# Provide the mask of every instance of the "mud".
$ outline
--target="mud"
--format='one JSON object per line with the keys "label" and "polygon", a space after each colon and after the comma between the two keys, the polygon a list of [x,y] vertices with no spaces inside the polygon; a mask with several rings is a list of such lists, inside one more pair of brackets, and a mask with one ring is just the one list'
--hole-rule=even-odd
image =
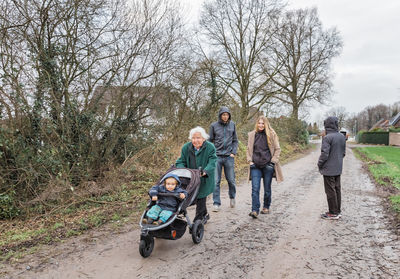
{"label": "mud", "polygon": [[[96,232],[81,238],[69,240],[65,243],[43,249],[23,264],[2,267],[4,278],[400,278],[400,240],[397,232],[391,228],[390,218],[386,217],[382,198],[363,168],[361,162],[355,158],[351,150],[347,150],[342,178],[342,211],[343,217],[339,220],[322,220],[319,215],[327,209],[322,177],[317,170],[316,164],[319,153],[318,149],[308,155],[283,166],[285,181],[279,184],[273,181],[271,213],[254,219],[248,216],[251,208],[251,186],[245,180],[238,184],[236,208],[229,208],[229,201],[226,186],[222,190],[222,210],[216,213],[210,211],[211,218],[207,224],[203,240],[198,246],[192,242],[191,236],[187,231],[181,239],[175,241],[156,239],[154,249],[150,257],[145,259],[141,257],[138,251],[140,230],[132,228],[121,234],[96,235]],[[189,208],[189,215],[193,218],[195,208]],[[208,199],[208,208],[212,209],[212,200]]]}

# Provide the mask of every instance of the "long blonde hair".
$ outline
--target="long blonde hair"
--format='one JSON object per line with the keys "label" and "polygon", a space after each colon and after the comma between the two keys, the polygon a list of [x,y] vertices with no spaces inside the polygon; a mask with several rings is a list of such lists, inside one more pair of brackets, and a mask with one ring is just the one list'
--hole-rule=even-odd
{"label": "long blonde hair", "polygon": [[268,144],[271,144],[271,140],[273,131],[274,131],[271,126],[268,119],[264,116],[262,115],[258,117],[255,124],[255,131],[258,132],[259,132],[258,128],[258,124],[259,120],[263,120],[264,126],[264,130],[267,136],[267,140]]}

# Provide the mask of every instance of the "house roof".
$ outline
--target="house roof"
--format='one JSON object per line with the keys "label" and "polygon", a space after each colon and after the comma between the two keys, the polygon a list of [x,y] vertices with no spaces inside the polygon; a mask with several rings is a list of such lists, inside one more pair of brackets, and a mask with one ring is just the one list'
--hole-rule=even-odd
{"label": "house roof", "polygon": [[395,126],[400,120],[400,112],[390,120],[389,125],[391,126]]}
{"label": "house roof", "polygon": [[99,109],[104,111],[106,107],[110,105],[127,106],[134,99],[142,103],[141,99],[146,100],[154,105],[160,105],[164,103],[166,98],[170,97],[165,93],[168,92],[168,88],[158,87],[134,86],[131,87],[121,86],[97,86],[95,89],[88,105],[90,108],[94,108],[96,105]]}
{"label": "house roof", "polygon": [[370,130],[372,130],[376,128],[383,127],[385,123],[387,120],[386,120],[382,118],[383,119],[381,119],[372,126]]}

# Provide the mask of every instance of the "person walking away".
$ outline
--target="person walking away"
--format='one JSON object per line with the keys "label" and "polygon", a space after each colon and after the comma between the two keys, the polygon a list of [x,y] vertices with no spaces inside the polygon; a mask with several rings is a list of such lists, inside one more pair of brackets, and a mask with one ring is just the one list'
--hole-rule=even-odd
{"label": "person walking away", "polygon": [[257,219],[260,208],[260,190],[261,178],[263,179],[264,191],[263,209],[261,211],[262,214],[267,214],[270,212],[271,198],[272,193],[271,188],[272,178],[275,177],[278,183],[284,180],[279,160],[280,152],[281,152],[278,135],[276,133],[272,128],[267,118],[261,115],[256,121],[255,125],[255,129],[248,134],[247,156],[247,160],[249,164],[249,178],[252,182],[252,208],[249,216]]}
{"label": "person walking away", "polygon": [[190,142],[185,143],[182,148],[180,157],[176,160],[176,168],[186,168],[197,169],[202,168],[199,191],[197,196],[196,205],[196,215],[193,221],[200,220],[205,220],[204,224],[209,218],[209,214],[207,213],[206,200],[207,196],[214,191],[215,183],[215,171],[217,158],[214,144],[208,141],[209,136],[202,127],[196,127],[190,130],[189,135]]}
{"label": "person walking away", "polygon": [[346,140],[344,135],[339,132],[338,125],[338,121],[337,117],[331,116],[324,120],[325,135],[322,140],[321,153],[317,164],[320,173],[323,175],[325,192],[327,197],[328,207],[329,211],[321,214],[322,219],[339,219],[341,216],[341,180],[340,180],[343,164],[343,158],[345,157],[346,145]]}
{"label": "person walking away", "polygon": [[235,123],[231,119],[231,114],[228,107],[224,106],[220,108],[218,115],[218,121],[212,123],[209,130],[209,141],[215,145],[217,158],[216,181],[215,189],[213,193],[213,211],[218,212],[221,206],[220,191],[220,187],[222,172],[222,168],[224,169],[225,177],[228,183],[228,193],[230,200],[230,206],[231,208],[235,207],[236,185],[235,179],[234,162],[235,155],[237,154],[238,142]]}

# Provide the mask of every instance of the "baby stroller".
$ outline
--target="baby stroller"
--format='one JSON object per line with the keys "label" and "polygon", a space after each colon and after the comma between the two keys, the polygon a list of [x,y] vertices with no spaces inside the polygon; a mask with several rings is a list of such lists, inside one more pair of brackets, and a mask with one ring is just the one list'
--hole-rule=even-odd
{"label": "baby stroller", "polygon": [[[200,243],[203,237],[204,231],[204,225],[207,221],[206,217],[202,220],[196,220],[193,224],[190,220],[186,210],[188,206],[195,204],[200,185],[200,175],[202,170],[183,168],[178,168],[172,167],[159,179],[158,184],[163,180],[166,175],[171,173],[177,175],[181,181],[181,187],[187,191],[188,195],[184,200],[180,200],[178,208],[166,222],[159,225],[149,224],[143,224],[143,220],[146,216],[147,211],[156,203],[150,199],[150,201],[140,219],[141,234],[140,237],[139,251],[142,257],[149,257],[154,247],[154,237],[159,238],[175,240],[181,238],[184,234],[188,225],[189,231],[192,235],[192,239],[195,244]],[[159,193],[159,195],[175,195],[171,193]],[[179,199],[179,196],[174,196],[178,199]]]}

